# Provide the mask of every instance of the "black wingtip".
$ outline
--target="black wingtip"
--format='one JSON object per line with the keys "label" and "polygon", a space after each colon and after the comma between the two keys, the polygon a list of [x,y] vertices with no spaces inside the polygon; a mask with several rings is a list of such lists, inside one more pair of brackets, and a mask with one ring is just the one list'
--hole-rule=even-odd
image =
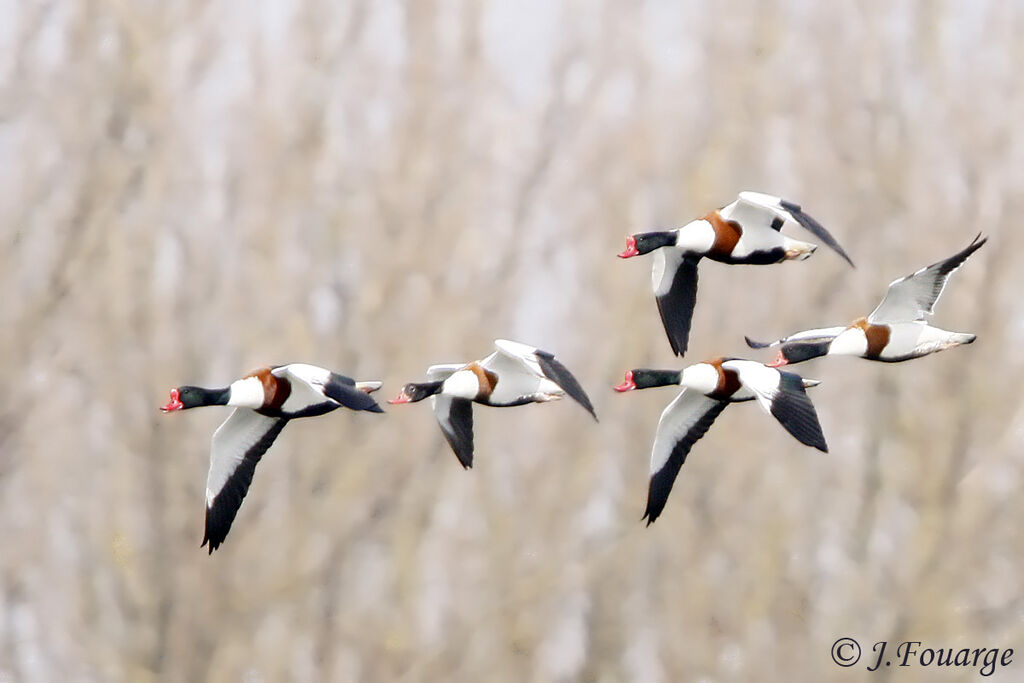
{"label": "black wingtip", "polygon": [[659,299],[659,312],[661,312],[666,334],[672,351],[675,356],[680,357],[684,356],[688,346],[688,339],[689,331],[688,327],[682,334],[675,335],[669,329],[669,323],[665,318],[666,313],[662,312],[661,303]]}
{"label": "black wingtip", "polygon": [[771,346],[771,342],[760,342],[752,339],[748,336],[744,335],[744,339],[749,348],[760,349],[767,348]]}
{"label": "black wingtip", "polygon": [[843,258],[852,268],[856,268],[855,264],[849,256],[830,233],[815,219],[803,211],[800,205],[780,198],[780,206],[792,215],[795,220],[806,230],[820,239],[829,247]]}
{"label": "black wingtip", "polygon": [[537,354],[538,362],[544,375],[556,384],[585,409],[598,422],[597,416],[590,399],[578,381],[566,367],[551,354]]}
{"label": "black wingtip", "polygon": [[365,411],[375,413],[383,413],[385,412],[381,406],[378,403],[374,402],[373,405],[364,409]]}
{"label": "black wingtip", "polygon": [[208,529],[204,535],[204,538],[200,546],[202,548],[208,546],[208,555],[212,555],[214,551],[220,546],[220,542],[215,542],[210,540],[209,531]]}
{"label": "black wingtip", "polygon": [[827,453],[827,446],[816,411],[805,391],[802,378],[794,373],[780,371],[779,391],[772,401],[770,412],[791,435],[803,444]]}

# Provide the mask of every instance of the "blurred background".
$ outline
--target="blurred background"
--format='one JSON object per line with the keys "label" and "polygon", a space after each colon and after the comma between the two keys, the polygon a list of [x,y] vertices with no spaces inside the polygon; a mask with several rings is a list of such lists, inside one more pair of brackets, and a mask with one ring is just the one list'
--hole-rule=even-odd
{"label": "blurred background", "polygon": [[[860,679],[873,642],[915,640],[936,647],[1024,647],[1021,359],[1024,313],[1019,268],[1024,172],[1024,2],[574,2],[461,0],[152,2],[0,0],[0,322],[0,681],[679,681]],[[554,350],[592,395],[601,424],[571,402],[476,412],[477,466],[464,472],[444,442],[427,404],[389,407],[385,416],[344,412],[291,424],[264,459],[225,545],[211,557],[201,547],[209,442],[226,409],[160,415],[169,389],[184,383],[221,387],[257,366],[301,360],[385,384],[382,401],[435,363],[483,358],[498,336]],[[724,354],[770,359],[744,346],[742,334],[765,339],[866,315],[893,279],[959,251],[981,230],[991,239],[954,277],[934,316],[942,328],[979,333],[977,344],[895,366],[838,357],[798,367],[824,383],[812,392],[831,451],[826,455],[800,445],[753,404],[731,407],[694,449],[657,524],[643,527],[650,443],[671,388],[618,396],[610,389],[630,367],[675,367]],[[626,233],[680,225],[732,199],[745,188],[798,201],[852,254],[857,270],[823,248],[810,261],[755,268],[705,263],[687,359],[672,357],[650,290],[650,257],[619,261]],[[976,669],[878,671],[877,680],[975,680]],[[867,659],[854,669],[838,669],[828,651],[840,636],[860,639]]]}

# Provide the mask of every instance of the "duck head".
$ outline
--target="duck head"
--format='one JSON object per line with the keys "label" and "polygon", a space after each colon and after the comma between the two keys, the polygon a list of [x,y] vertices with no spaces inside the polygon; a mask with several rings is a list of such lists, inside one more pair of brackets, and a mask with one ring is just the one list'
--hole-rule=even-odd
{"label": "duck head", "polygon": [[443,381],[435,381],[437,382],[415,383],[408,383],[404,385],[399,395],[395,398],[388,401],[391,404],[399,404],[417,402],[440,392]]}
{"label": "duck head", "polygon": [[613,387],[615,391],[622,392],[661,386],[678,385],[681,379],[681,371],[658,370],[637,368],[626,372],[623,383]]}
{"label": "duck head", "polygon": [[765,364],[769,367],[778,368],[786,365],[805,361],[826,355],[830,352],[831,341],[823,342],[794,342],[786,343],[781,346],[777,356],[773,362]]}
{"label": "duck head", "polygon": [[677,234],[676,231],[656,231],[654,232],[640,233],[627,236],[626,241],[626,249],[617,255],[621,258],[627,258],[648,253],[658,248],[676,245]]}
{"label": "duck head", "polygon": [[170,391],[170,401],[160,409],[164,412],[170,412],[203,406],[216,405],[226,405],[230,396],[230,389],[209,389],[193,386],[181,386]]}

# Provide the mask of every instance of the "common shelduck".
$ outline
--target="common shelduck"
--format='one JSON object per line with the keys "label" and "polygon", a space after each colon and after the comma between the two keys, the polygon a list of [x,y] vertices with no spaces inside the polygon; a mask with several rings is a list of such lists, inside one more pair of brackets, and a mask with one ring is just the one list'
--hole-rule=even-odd
{"label": "common shelduck", "polygon": [[678,473],[694,443],[702,437],[729,403],[757,399],[761,406],[777,419],[788,432],[803,444],[827,453],[827,445],[814,407],[804,389],[816,385],[819,381],[804,379],[795,374],[771,368],[754,361],[731,358],[720,358],[688,366],[682,370],[633,369],[627,372],[623,383],[614,387],[619,392],[662,386],[681,385],[684,389],[661,413],[651,456],[648,498],[644,518],[650,526],[661,514]]}
{"label": "common shelduck", "polygon": [[322,415],[343,406],[352,410],[384,412],[369,394],[381,387],[381,381],[358,382],[326,369],[306,364],[292,364],[260,368],[224,388],[210,389],[194,386],[182,386],[171,390],[169,402],[161,408],[165,413],[203,406],[226,405],[236,408],[214,433],[211,446],[211,459],[206,488],[206,519],[203,546],[209,545],[210,555],[223,542],[251,483],[257,464],[290,419]]}
{"label": "common shelduck", "polygon": [[899,362],[973,342],[977,336],[973,334],[946,331],[929,325],[924,317],[931,314],[950,276],[978,249],[988,240],[979,233],[969,246],[953,256],[891,282],[884,298],[869,316],[859,318],[847,326],[806,330],[770,343],[758,342],[746,337],[747,344],[753,348],[781,347],[776,360],[769,365],[778,367],[825,355],[851,355],[884,362]]}
{"label": "common shelduck", "polygon": [[396,404],[416,402],[431,396],[437,420],[445,437],[464,468],[472,467],[474,453],[472,403],[497,407],[506,407],[559,399],[567,394],[585,408],[596,420],[597,416],[589,398],[573,375],[553,354],[521,343],[504,340],[495,340],[496,351],[482,360],[456,364],[434,365],[427,369],[428,382],[406,384],[399,395],[388,403]]}
{"label": "common shelduck", "polygon": [[622,259],[655,251],[652,273],[652,285],[664,327],[674,353],[681,356],[686,352],[698,283],[697,264],[704,257],[727,264],[743,264],[762,265],[807,258],[817,249],[815,245],[791,239],[780,232],[784,225],[796,222],[834,250],[852,266],[853,262],[828,231],[796,204],[770,195],[746,191],[740,193],[737,200],[677,229],[642,233],[628,236],[626,249],[618,255]]}

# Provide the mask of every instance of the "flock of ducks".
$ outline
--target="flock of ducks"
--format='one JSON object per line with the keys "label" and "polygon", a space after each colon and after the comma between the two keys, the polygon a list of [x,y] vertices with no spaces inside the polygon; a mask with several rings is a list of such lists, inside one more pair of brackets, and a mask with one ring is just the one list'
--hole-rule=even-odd
{"label": "flock of ducks", "polygon": [[[851,355],[882,362],[900,362],[975,341],[975,335],[942,330],[926,323],[951,274],[987,241],[979,234],[967,247],[952,256],[892,282],[884,298],[872,313],[845,326],[805,330],[768,343],[745,339],[753,349],[778,348],[778,355],[770,364],[738,358],[716,358],[677,370],[631,369],[614,389],[620,392],[663,386],[682,386],[680,393],[662,412],[653,444],[645,519],[649,526],[662,513],[677,475],[690,450],[729,403],[755,400],[801,443],[827,453],[827,443],[806,389],[819,383],[779,368],[825,355]],[[356,411],[384,412],[370,394],[382,387],[379,381],[358,381],[317,366],[295,363],[261,368],[221,389],[184,386],[171,390],[164,413],[217,404],[236,408],[213,435],[206,491],[206,520],[203,544],[211,553],[223,543],[249,488],[257,464],[290,419],[319,416],[341,407]],[[763,193],[741,192],[737,200],[677,229],[630,235],[621,259],[653,252],[652,287],[670,347],[680,357],[687,349],[697,289],[697,266],[702,257],[728,264],[764,265],[809,258],[817,246],[782,235],[782,228],[796,223],[853,265],[851,259],[829,232],[794,203]],[[429,397],[442,432],[462,466],[470,469],[474,458],[472,404],[507,407],[571,397],[597,421],[592,402],[574,376],[552,353],[515,341],[495,340],[495,351],[479,361],[429,366],[426,381],[406,384],[391,404],[414,403]]]}

